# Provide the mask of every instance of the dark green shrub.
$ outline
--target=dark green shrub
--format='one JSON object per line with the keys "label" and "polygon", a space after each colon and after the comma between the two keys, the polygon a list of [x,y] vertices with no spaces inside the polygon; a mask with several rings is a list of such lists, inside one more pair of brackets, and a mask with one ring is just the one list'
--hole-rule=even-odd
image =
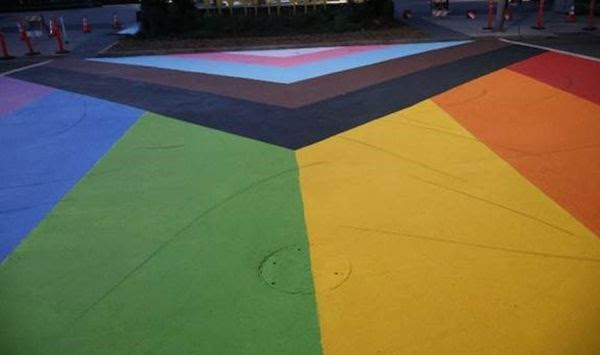
{"label": "dark green shrub", "polygon": [[233,13],[225,9],[220,15],[213,9],[209,11],[196,9],[191,0],[142,0],[142,36],[151,37],[158,37],[176,34],[180,37],[237,37],[300,34],[353,31],[366,29],[370,30],[393,25],[393,5],[392,0],[371,0],[361,3],[350,3],[342,5],[329,5],[325,8],[309,6],[309,10],[306,14],[302,5],[298,6],[295,15],[291,8],[282,7],[280,15],[276,15],[274,7],[269,17],[265,9],[260,9],[258,15],[254,15],[254,9],[250,8],[247,12],[240,8],[234,9]]}

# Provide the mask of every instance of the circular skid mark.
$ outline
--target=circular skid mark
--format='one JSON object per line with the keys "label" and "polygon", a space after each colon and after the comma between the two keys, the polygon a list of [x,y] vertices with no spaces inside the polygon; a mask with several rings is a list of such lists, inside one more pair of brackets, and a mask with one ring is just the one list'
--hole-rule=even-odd
{"label": "circular skid mark", "polygon": [[279,291],[292,294],[310,294],[314,293],[313,279],[313,274],[316,280],[318,288],[323,291],[336,289],[348,279],[351,273],[351,264],[349,260],[343,256],[330,252],[322,253],[325,252],[316,246],[311,248],[314,253],[319,256],[319,262],[311,267],[309,251],[305,247],[295,246],[290,246],[278,250],[267,256],[262,262],[259,268],[259,275],[267,285]]}

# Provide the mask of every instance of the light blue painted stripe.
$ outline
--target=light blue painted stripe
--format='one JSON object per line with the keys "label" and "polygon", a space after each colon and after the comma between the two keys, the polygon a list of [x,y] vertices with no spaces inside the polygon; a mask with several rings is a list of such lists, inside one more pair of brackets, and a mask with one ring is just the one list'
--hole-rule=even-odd
{"label": "light blue painted stripe", "polygon": [[313,62],[293,67],[280,67],[203,59],[190,59],[166,55],[156,56],[143,56],[108,58],[95,58],[90,60],[112,63],[143,66],[199,73],[225,76],[288,84],[338,72],[374,64],[393,59],[400,58],[433,50],[451,47],[467,43],[471,41],[448,41],[444,42],[437,42],[395,45],[356,54]]}
{"label": "light blue painted stripe", "polygon": [[28,235],[62,198],[97,162],[141,115],[143,111],[126,106],[86,96],[60,91],[56,91],[10,114],[3,116],[0,122],[0,141],[2,145],[0,152],[0,263]]}

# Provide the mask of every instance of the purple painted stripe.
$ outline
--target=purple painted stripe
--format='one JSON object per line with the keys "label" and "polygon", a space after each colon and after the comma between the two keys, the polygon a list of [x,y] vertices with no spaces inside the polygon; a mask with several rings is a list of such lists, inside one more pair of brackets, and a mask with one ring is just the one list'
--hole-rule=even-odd
{"label": "purple painted stripe", "polygon": [[0,116],[2,116],[15,111],[44,96],[55,90],[52,88],[6,77],[0,77]]}
{"label": "purple painted stripe", "polygon": [[385,45],[373,45],[369,46],[355,46],[339,47],[322,51],[298,55],[290,57],[277,57],[228,52],[203,53],[185,54],[178,54],[172,56],[188,59],[199,59],[231,62],[249,64],[255,64],[269,66],[284,67],[288,67],[300,65],[338,57],[342,57],[366,52],[386,47]]}

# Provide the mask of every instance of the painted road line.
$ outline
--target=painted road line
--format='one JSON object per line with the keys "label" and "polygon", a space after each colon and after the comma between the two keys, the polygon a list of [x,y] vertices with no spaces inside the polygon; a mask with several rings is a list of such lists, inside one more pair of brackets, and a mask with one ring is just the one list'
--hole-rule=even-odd
{"label": "painted road line", "polygon": [[11,355],[57,354],[70,355],[101,353],[108,354],[162,353],[177,354],[270,354],[321,355],[320,340],[294,152],[288,150],[152,114],[145,114],[57,206],[0,268],[0,282],[3,286],[0,319],[12,319],[0,324],[0,333],[12,335],[2,338],[2,349],[10,349]]}
{"label": "painted road line", "polygon": [[585,98],[600,105],[600,90],[598,90],[600,79],[600,61],[591,61],[577,57],[551,52],[546,53],[512,65],[507,68],[553,86],[557,88],[571,93],[582,98]]}
{"label": "painted road line", "polygon": [[191,60],[169,56],[145,56],[110,58],[93,58],[88,60],[112,63],[153,67],[199,73],[227,76],[287,84],[373,64],[393,59],[468,43],[470,41],[450,41],[446,42],[439,42],[396,45],[380,49],[334,59],[321,60],[317,66],[312,63],[288,68],[266,67],[262,65],[236,63],[198,59]]}
{"label": "painted road line", "polygon": [[47,214],[55,205],[104,154],[143,112],[129,107],[79,95],[56,90],[18,110],[0,118],[0,141],[2,141],[2,153],[0,157],[0,224],[0,261],[6,258],[11,252]]}
{"label": "painted road line", "polygon": [[52,60],[49,60],[33,64],[26,66],[18,68],[4,72],[0,73],[0,77],[7,76],[16,73],[20,72],[33,68],[42,66],[52,62]]}
{"label": "painted road line", "polygon": [[577,57],[584,59],[595,61],[600,61],[600,58],[598,58],[581,54],[565,51],[549,47],[538,45],[522,42],[510,40],[502,38],[499,38],[500,41],[511,44],[529,47],[533,48],[542,49],[548,51],[562,54]]}
{"label": "painted road line", "polygon": [[[324,353],[331,355],[420,353],[443,354],[449,352],[464,354],[493,353],[513,354],[532,353],[563,353],[593,354],[599,339],[598,333],[590,330],[598,326],[600,310],[600,242],[591,232],[463,128],[430,100],[297,151],[300,166],[326,162],[299,171],[309,239]],[[350,272],[349,278],[339,277]]]}
{"label": "painted road line", "polygon": [[475,136],[498,154],[528,179],[600,237],[600,190],[597,185],[600,180],[600,106],[590,101],[583,99],[511,70],[503,69],[437,96],[433,100],[457,120]]}

